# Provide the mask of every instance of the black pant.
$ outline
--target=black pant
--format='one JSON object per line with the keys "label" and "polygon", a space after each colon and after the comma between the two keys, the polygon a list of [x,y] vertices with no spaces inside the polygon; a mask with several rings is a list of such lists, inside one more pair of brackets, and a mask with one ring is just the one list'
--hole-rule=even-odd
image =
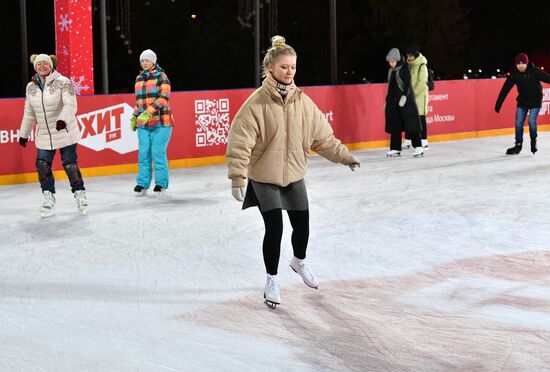
{"label": "black pant", "polygon": [[[425,115],[420,115],[419,117],[422,125],[422,129],[420,134],[422,140],[426,140],[427,138],[427,124]],[[411,139],[411,137],[409,133],[406,133],[405,139]],[[415,146],[413,143],[413,147],[418,147],[416,146]]]}
{"label": "black pant", "polygon": [[[59,149],[63,165],[68,176],[71,187],[73,193],[78,190],[85,190],[84,183],[79,169],[77,165],[77,144],[73,144]],[[57,150],[50,150],[38,149],[36,157],[36,164],[42,191],[50,191],[51,193],[55,193],[55,179],[54,179],[51,167]],[[76,169],[77,177],[71,177],[71,174],[67,170],[67,164],[74,164]]]}
{"label": "black pant", "polygon": [[[265,226],[265,233],[263,243],[263,257],[267,273],[271,275],[276,275],[277,273],[280,255],[280,250],[283,228],[282,209],[275,209],[265,212],[261,212]],[[301,259],[305,259],[309,235],[309,210],[301,211],[294,211],[287,211],[293,230],[291,240],[295,257]]]}
{"label": "black pant", "polygon": [[[401,151],[402,149],[402,134],[401,130],[399,130],[391,133],[390,142],[390,150],[394,150]],[[406,133],[406,138],[411,140],[412,146],[416,148],[417,147],[422,147],[421,143],[420,132],[414,132],[410,133]]]}

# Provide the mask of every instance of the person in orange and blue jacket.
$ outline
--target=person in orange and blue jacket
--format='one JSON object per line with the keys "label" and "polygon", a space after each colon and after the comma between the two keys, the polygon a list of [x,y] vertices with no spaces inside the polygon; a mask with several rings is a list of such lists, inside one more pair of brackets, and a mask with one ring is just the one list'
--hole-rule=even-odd
{"label": "person in orange and blue jacket", "polygon": [[169,103],[171,87],[168,77],[161,67],[157,63],[157,56],[152,50],[148,49],[140,54],[140,63],[142,70],[135,80],[135,87],[136,105],[131,120],[132,131],[137,131],[139,144],[138,161],[138,175],[134,192],[138,195],[144,195],[151,184],[152,178],[152,167],[154,163],[155,183],[154,192],[158,195],[164,194],[169,185],[168,161],[166,152],[173,128],[174,122]]}

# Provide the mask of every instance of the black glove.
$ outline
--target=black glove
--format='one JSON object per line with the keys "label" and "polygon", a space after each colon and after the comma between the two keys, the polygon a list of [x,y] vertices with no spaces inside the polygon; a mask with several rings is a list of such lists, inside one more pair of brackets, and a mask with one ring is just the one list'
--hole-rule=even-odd
{"label": "black glove", "polygon": [[25,147],[26,147],[27,141],[28,143],[28,138],[22,138],[20,137],[18,141],[20,146]]}
{"label": "black glove", "polygon": [[62,120],[58,120],[56,123],[56,127],[57,131],[62,131],[60,130],[66,129],[66,123]]}

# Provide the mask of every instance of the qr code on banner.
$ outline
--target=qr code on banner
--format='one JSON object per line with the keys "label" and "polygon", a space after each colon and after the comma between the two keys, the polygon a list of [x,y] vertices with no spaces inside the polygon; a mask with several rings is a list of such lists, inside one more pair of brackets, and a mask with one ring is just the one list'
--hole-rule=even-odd
{"label": "qr code on banner", "polygon": [[195,112],[196,134],[196,146],[199,147],[211,146],[227,144],[229,127],[230,127],[229,106],[229,98],[217,99],[210,100],[206,99],[202,100],[195,100]]}

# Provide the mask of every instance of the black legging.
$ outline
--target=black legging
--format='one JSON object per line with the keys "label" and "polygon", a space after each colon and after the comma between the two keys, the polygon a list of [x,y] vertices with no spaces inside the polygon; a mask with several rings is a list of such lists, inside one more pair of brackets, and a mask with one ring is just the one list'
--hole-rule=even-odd
{"label": "black legging", "polygon": [[[263,257],[267,273],[271,275],[276,275],[277,273],[280,255],[280,250],[283,228],[282,209],[275,209],[261,213],[264,221],[265,229],[265,233],[263,243]],[[294,211],[287,211],[293,230],[291,240],[295,257],[301,259],[305,259],[309,235],[309,210],[301,211]]]}

